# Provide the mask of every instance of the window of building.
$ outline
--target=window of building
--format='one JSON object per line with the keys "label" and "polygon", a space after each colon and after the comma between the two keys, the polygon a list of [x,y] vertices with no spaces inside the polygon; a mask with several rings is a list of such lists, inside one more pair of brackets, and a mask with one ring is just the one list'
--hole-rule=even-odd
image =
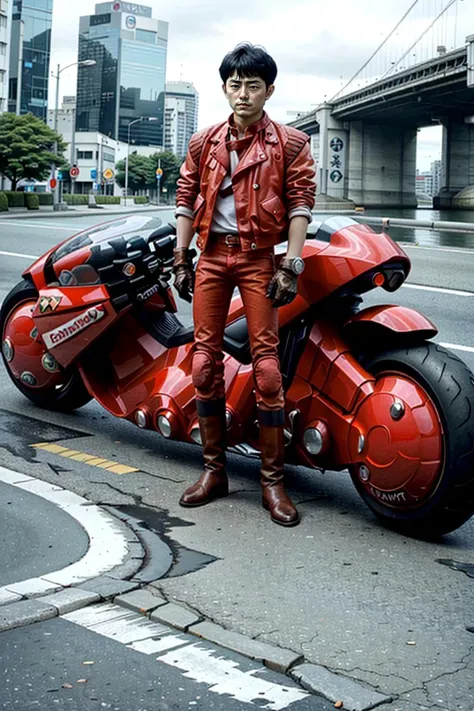
{"label": "window of building", "polygon": [[112,152],[104,150],[103,153],[103,157],[104,161],[115,163],[115,154]]}
{"label": "window of building", "polygon": [[85,151],[77,150],[77,160],[92,160],[93,158],[93,151]]}
{"label": "window of building", "polygon": [[156,44],[156,33],[151,31],[141,29],[137,29],[136,32],[135,37],[137,41],[144,42],[151,44]]}
{"label": "window of building", "polygon": [[3,15],[0,15],[0,28],[6,28],[7,26],[7,17]]}
{"label": "window of building", "polygon": [[6,43],[2,42],[0,42],[0,56],[5,56],[6,54],[7,47]]}

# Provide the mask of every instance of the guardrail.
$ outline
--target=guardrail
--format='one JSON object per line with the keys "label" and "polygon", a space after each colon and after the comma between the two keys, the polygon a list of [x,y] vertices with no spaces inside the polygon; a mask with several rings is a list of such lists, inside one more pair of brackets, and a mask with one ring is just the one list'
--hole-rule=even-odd
{"label": "guardrail", "polygon": [[422,228],[441,231],[450,231],[457,232],[474,233],[474,223],[466,222],[449,221],[421,220],[401,218],[378,217],[372,216],[366,216],[360,213],[356,213],[351,215],[355,220],[372,225],[376,225],[388,229],[389,227],[412,228]]}

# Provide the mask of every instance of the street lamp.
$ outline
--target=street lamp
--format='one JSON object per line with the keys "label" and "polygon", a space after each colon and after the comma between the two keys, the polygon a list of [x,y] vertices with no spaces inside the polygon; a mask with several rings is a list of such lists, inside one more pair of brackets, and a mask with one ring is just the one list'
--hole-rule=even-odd
{"label": "street lamp", "polygon": [[125,168],[125,204],[127,204],[128,193],[129,173],[129,152],[131,137],[131,126],[142,121],[155,122],[159,120],[155,117],[141,117],[134,120],[128,124],[127,143],[126,165]]}
{"label": "street lamp", "polygon": [[[91,59],[88,59],[74,62],[62,68],[57,64],[57,74],[52,73],[52,77],[56,80],[56,95],[55,99],[54,126],[54,131],[57,132],[58,122],[59,98],[59,82],[61,73],[72,66],[78,66],[91,67],[97,64],[96,60]],[[54,209],[59,209],[57,208],[59,201],[59,180],[54,191]],[[53,163],[52,177],[56,178],[56,165]],[[58,148],[58,143],[55,141],[54,148],[55,154],[57,154]],[[73,137],[75,132],[75,125],[73,125]]]}

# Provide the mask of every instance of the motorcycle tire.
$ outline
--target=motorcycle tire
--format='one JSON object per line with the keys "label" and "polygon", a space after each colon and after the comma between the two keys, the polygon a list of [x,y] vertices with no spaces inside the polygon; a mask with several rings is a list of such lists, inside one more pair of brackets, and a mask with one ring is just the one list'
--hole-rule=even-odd
{"label": "motorcycle tire", "polygon": [[[11,371],[2,350],[2,358],[9,376],[18,390],[39,408],[65,413],[73,412],[86,404],[92,399],[86,388],[78,371],[74,368],[63,369],[64,377],[63,383],[59,386],[40,389],[35,389],[22,383]],[[19,304],[30,301],[35,303],[38,298],[38,292],[31,282],[24,279],[11,290],[3,302],[0,311],[0,337],[3,344],[3,338],[4,326],[9,315]]]}
{"label": "motorcycle tire", "polygon": [[403,534],[426,539],[435,539],[458,528],[474,514],[474,375],[463,362],[448,350],[432,342],[424,342],[413,347],[396,348],[382,352],[361,357],[361,364],[372,374],[378,377],[393,371],[406,375],[420,385],[430,397],[438,413],[444,431],[444,462],[432,495],[421,506],[404,509],[394,509],[375,498],[362,484],[354,469],[350,475],[359,493],[373,513],[389,527]]}

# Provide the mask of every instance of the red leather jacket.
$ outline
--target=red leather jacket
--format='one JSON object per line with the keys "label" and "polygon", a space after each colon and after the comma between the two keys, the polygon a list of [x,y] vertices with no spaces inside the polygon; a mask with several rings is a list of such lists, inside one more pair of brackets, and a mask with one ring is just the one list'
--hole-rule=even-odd
{"label": "red leather jacket", "polygon": [[[310,220],[310,212],[314,206],[316,188],[314,162],[310,152],[309,137],[297,129],[272,122],[265,113],[262,119],[248,128],[246,135],[252,132],[254,136],[251,144],[239,162],[232,179],[237,221],[242,251],[270,246],[286,239],[289,220],[295,214],[307,214]],[[232,117],[227,121],[195,134],[191,139],[186,159],[181,169],[177,193],[177,214],[193,215],[193,228],[199,234],[197,244],[202,251],[206,248],[216,200],[221,184],[229,169],[229,154],[225,143],[232,124]]]}

